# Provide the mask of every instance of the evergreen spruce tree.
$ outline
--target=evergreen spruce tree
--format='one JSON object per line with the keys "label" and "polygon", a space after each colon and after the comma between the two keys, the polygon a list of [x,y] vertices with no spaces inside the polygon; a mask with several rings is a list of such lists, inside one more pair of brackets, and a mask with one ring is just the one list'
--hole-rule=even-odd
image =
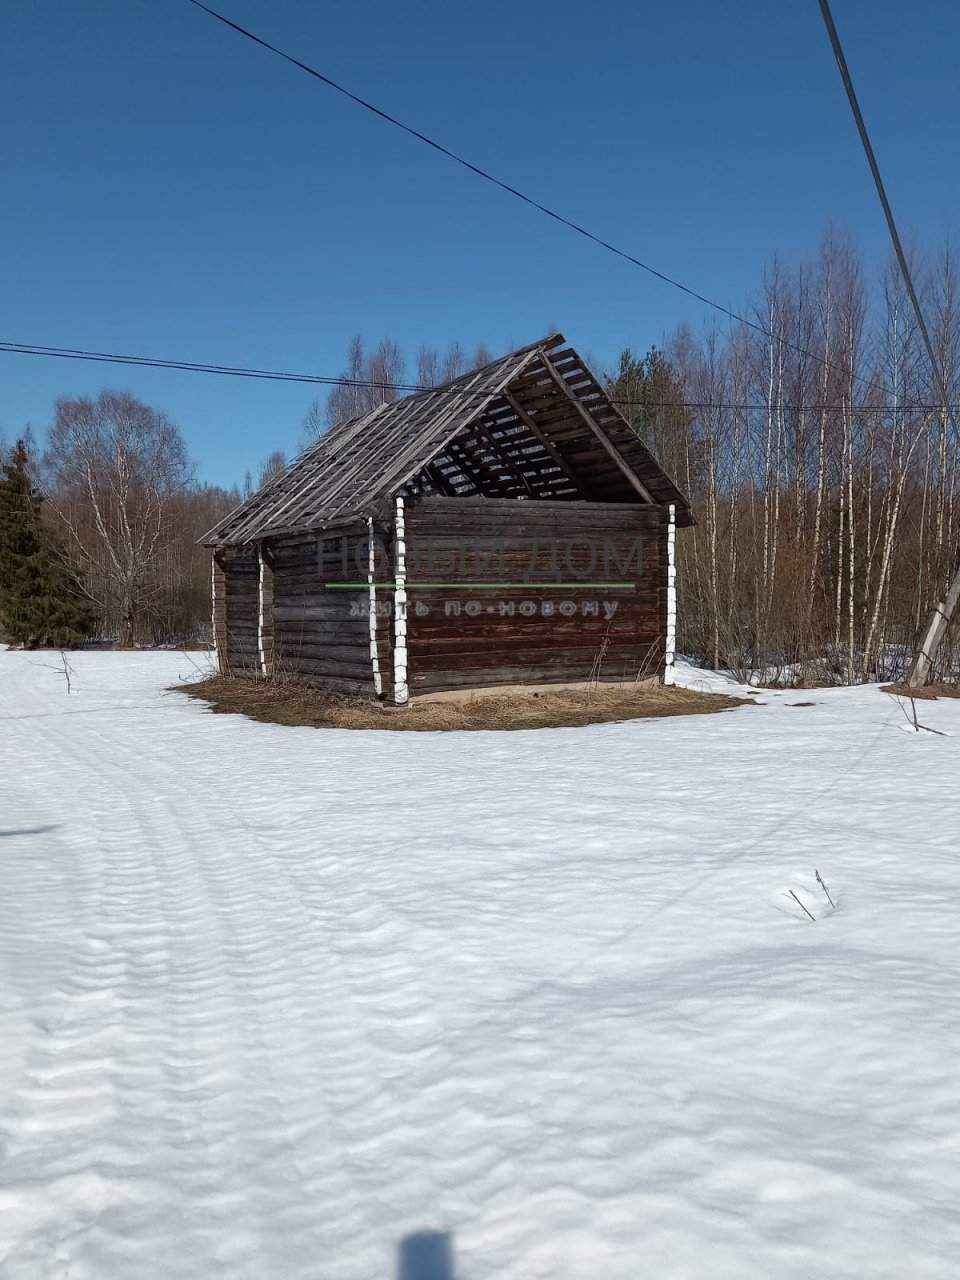
{"label": "evergreen spruce tree", "polygon": [[79,577],[67,563],[56,537],[41,521],[41,498],[30,481],[28,451],[21,439],[0,466],[0,638],[13,646],[67,648],[75,647],[92,633],[96,620],[92,606],[83,593]]}
{"label": "evergreen spruce tree", "polygon": [[617,375],[607,380],[607,391],[620,406],[631,425],[667,472],[676,477],[685,479],[696,462],[697,448],[691,437],[692,415],[684,403],[687,397],[682,377],[668,358],[653,346],[644,357],[639,358],[628,348],[621,353]]}

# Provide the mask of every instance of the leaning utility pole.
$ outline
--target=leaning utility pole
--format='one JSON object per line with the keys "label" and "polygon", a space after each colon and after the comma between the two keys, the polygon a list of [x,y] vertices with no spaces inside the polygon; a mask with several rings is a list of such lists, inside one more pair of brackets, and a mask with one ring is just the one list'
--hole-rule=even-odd
{"label": "leaning utility pole", "polygon": [[[865,124],[833,18],[828,0],[819,0],[820,8],[852,112],[883,210],[900,270],[913,307],[944,411],[952,426],[955,442],[960,436],[960,430],[947,391],[944,375],[936,356],[914,286],[893,215]],[[914,656],[908,676],[908,683],[912,688],[923,685],[960,599],[960,555],[947,595],[934,608],[922,641]]]}
{"label": "leaning utility pole", "polygon": [[960,570],[958,570],[952,580],[946,597],[935,606],[919,649],[914,656],[907,682],[910,687],[921,687],[928,677],[930,668],[948,628],[952,616],[960,602]]}

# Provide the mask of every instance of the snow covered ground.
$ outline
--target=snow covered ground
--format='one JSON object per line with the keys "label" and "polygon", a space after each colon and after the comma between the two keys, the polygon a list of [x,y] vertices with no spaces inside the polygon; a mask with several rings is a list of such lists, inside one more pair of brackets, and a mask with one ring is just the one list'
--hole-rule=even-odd
{"label": "snow covered ground", "polygon": [[[677,1280],[956,1277],[960,1243],[960,702],[921,704],[921,720],[947,736],[910,732],[898,704],[875,689],[759,694],[760,706],[717,715],[550,731],[425,735],[286,729],[219,715],[164,687],[192,670],[179,654],[79,653],[69,696],[54,655],[1,653],[0,658],[0,1275],[5,1280],[210,1280],[435,1280],[410,1237],[422,1230],[449,1233],[457,1280]],[[838,904],[834,913],[813,877],[816,866]],[[719,682],[687,669],[685,682]]]}

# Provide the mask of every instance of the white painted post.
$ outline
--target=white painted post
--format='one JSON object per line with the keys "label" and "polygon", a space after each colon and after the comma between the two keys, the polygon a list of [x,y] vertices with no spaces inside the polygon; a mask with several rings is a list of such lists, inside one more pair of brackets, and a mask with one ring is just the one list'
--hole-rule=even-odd
{"label": "white painted post", "polygon": [[258,649],[261,674],[265,676],[269,673],[265,650],[264,635],[265,614],[264,583],[266,564],[262,544],[258,544],[258,565],[259,569],[258,586]]}
{"label": "white painted post", "polygon": [[220,648],[217,626],[217,595],[216,591],[217,575],[217,568],[215,552],[211,552],[211,612],[212,634],[215,666],[218,673],[222,671]]}
{"label": "white painted post", "polygon": [[674,669],[676,646],[677,593],[676,586],[676,506],[670,503],[668,510],[667,543],[667,575],[664,685],[672,685],[676,682]]}
{"label": "white painted post", "polygon": [[368,605],[369,615],[369,645],[375,691],[378,697],[382,694],[382,680],[379,660],[377,628],[375,569],[375,551],[373,518],[368,516],[368,573],[367,577],[369,597]]}
{"label": "white painted post", "polygon": [[407,608],[404,510],[403,498],[398,496],[396,500],[395,543],[394,647],[393,658],[393,671],[394,683],[393,700],[396,705],[404,705],[408,702],[409,694],[407,682]]}

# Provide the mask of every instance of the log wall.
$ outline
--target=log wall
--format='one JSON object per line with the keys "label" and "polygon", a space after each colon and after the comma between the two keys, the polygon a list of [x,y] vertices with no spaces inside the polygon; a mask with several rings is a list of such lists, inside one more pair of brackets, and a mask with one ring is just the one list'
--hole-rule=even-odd
{"label": "log wall", "polygon": [[[279,676],[292,675],[337,692],[368,695],[374,692],[370,646],[367,579],[368,537],[365,526],[335,535],[303,534],[269,541],[273,595],[273,669]],[[385,670],[389,664],[389,651],[381,650],[380,662]],[[361,584],[339,590],[335,584],[349,584]],[[388,628],[378,624],[378,635]]]}
{"label": "log wall", "polygon": [[241,674],[255,674],[259,667],[258,626],[259,566],[256,550],[245,548],[229,548],[217,553],[217,563],[221,570],[216,584],[217,596],[218,653],[224,673]]}
{"label": "log wall", "polygon": [[[406,503],[408,685],[412,694],[503,685],[628,680],[663,673],[667,584],[667,508],[634,503],[430,497]],[[360,524],[341,533],[287,535],[264,543],[264,649],[269,671],[343,693],[372,697],[374,689],[370,648],[367,527]],[[260,565],[257,547],[218,551],[216,618],[218,644],[227,672],[255,675],[260,670]],[[384,698],[393,698],[393,590],[393,530],[375,528],[378,615],[376,633]]]}
{"label": "log wall", "polygon": [[221,673],[226,673],[226,603],[224,563],[224,554],[216,551],[211,559],[212,631],[216,668]]}
{"label": "log wall", "polygon": [[[427,498],[406,508],[408,581],[436,584],[422,590],[411,586],[408,629],[410,694],[517,683],[558,683],[589,680],[618,681],[662,673],[666,614],[667,508],[642,504],[454,498]],[[453,584],[482,583],[473,589]]]}

